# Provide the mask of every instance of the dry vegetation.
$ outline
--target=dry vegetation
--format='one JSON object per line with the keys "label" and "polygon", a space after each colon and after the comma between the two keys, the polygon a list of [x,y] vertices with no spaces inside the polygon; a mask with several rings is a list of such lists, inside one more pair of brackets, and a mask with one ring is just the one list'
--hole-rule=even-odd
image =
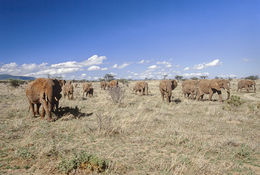
{"label": "dry vegetation", "polygon": [[[232,90],[230,95],[234,95],[231,102],[205,101],[196,101],[185,99],[181,92],[181,81],[173,92],[173,103],[169,104],[161,101],[158,85],[160,81],[149,81],[149,87],[150,95],[146,96],[135,95],[131,90],[135,82],[130,82],[129,87],[122,85],[124,94],[120,104],[113,103],[108,92],[100,89],[99,82],[93,84],[94,88],[94,97],[82,97],[82,83],[75,91],[74,100],[62,99],[60,103],[62,108],[61,113],[56,115],[56,122],[48,122],[37,117],[33,118],[28,110],[29,106],[25,94],[25,84],[15,88],[5,84],[0,84],[0,174],[86,174],[90,173],[117,174],[207,174],[211,175],[220,174],[260,174],[260,122],[260,96],[259,81],[257,81],[257,93],[236,93],[237,79],[231,82]],[[218,99],[216,93],[213,98]],[[227,98],[224,92],[223,99]]]}

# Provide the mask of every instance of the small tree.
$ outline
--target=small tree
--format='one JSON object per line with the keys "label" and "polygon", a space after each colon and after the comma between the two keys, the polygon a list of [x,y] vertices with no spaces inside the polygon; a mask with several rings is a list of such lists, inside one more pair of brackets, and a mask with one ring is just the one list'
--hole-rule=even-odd
{"label": "small tree", "polygon": [[189,79],[194,80],[198,80],[198,78],[196,77],[192,77]]}
{"label": "small tree", "polygon": [[105,74],[104,78],[106,81],[110,81],[115,79],[115,76],[111,74]]}
{"label": "small tree", "polygon": [[163,79],[166,79],[168,75],[166,73],[164,76],[163,74]]}
{"label": "small tree", "polygon": [[183,76],[177,75],[176,74],[175,79],[180,80],[184,79],[183,78]]}
{"label": "small tree", "polygon": [[200,76],[201,79],[205,79],[209,76]]}

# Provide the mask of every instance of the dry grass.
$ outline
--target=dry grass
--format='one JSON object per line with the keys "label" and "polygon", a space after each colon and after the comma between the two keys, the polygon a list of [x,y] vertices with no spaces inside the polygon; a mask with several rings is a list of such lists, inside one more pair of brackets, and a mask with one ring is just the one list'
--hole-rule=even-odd
{"label": "dry grass", "polygon": [[[82,87],[76,88],[75,100],[61,99],[60,103],[63,108],[63,113],[57,114],[55,122],[48,122],[39,118],[33,118],[28,110],[28,104],[25,94],[25,85],[15,88],[0,83],[0,174],[65,174],[59,166],[65,160],[74,160],[73,156],[78,155],[83,151],[100,159],[109,161],[109,165],[103,174],[206,174],[214,175],[219,174],[260,174],[259,146],[260,140],[260,98],[259,81],[257,81],[257,93],[236,93],[236,87],[237,79],[231,82],[232,88],[231,94],[239,97],[245,102],[240,105],[234,106],[216,101],[196,101],[185,99],[181,92],[181,82],[173,92],[173,103],[169,104],[161,101],[158,85],[159,81],[149,81],[150,96],[141,96],[133,94],[131,90],[135,82],[130,82],[129,87],[123,86],[125,93],[120,105],[112,103],[111,98],[107,91],[101,90],[99,83],[94,83],[94,98],[82,98]],[[84,174],[88,172],[77,170],[69,172],[73,174]],[[218,99],[216,94],[213,99]]]}

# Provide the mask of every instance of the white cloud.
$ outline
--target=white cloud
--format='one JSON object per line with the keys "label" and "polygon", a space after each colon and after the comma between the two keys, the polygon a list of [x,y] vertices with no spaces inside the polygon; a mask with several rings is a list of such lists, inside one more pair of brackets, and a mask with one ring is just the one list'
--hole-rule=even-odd
{"label": "white cloud", "polygon": [[[13,75],[33,76],[38,77],[46,77],[47,75],[64,76],[67,74],[83,70],[84,67],[89,67],[88,70],[97,70],[101,69],[100,67],[95,65],[103,64],[102,63],[106,58],[107,57],[103,56],[94,55],[92,56],[86,60],[81,62],[74,61],[70,61],[58,63],[56,64],[48,65],[48,63],[34,64],[36,63],[30,64],[26,64],[18,65],[14,62],[0,66],[0,73],[5,73]],[[102,68],[102,70],[107,70],[107,68]]]}
{"label": "white cloud", "polygon": [[209,67],[213,67],[221,64],[220,60],[218,59],[213,60],[212,62],[206,63],[198,64],[193,67],[193,69],[199,70]]}
{"label": "white cloud", "polygon": [[172,67],[171,63],[170,63],[166,61],[159,61],[155,63],[158,64],[164,65],[168,68]]}
{"label": "white cloud", "polygon": [[136,63],[140,64],[149,63],[150,61],[151,60],[147,60],[143,59],[138,62]]}
{"label": "white cloud", "polygon": [[103,71],[108,70],[108,68],[106,67],[100,69]]}
{"label": "white cloud", "polygon": [[171,64],[169,62],[163,61],[160,62],[159,60],[158,62],[155,63],[158,64]]}
{"label": "white cloud", "polygon": [[118,64],[115,64],[111,67],[115,68],[118,68]]}
{"label": "white cloud", "polygon": [[199,64],[197,65],[196,65],[192,68],[199,70],[203,69],[204,67],[205,69],[205,65],[203,64]]}
{"label": "white cloud", "polygon": [[213,61],[206,64],[205,65],[206,67],[210,67],[219,65],[220,64],[220,60],[218,59],[217,59],[213,60]]}
{"label": "white cloud", "polygon": [[209,76],[209,73],[207,72],[202,73],[198,72],[199,73],[186,73],[182,75],[185,77],[198,76]]}
{"label": "white cloud", "polygon": [[141,60],[137,63],[142,64],[145,62],[144,58],[143,60]]}
{"label": "white cloud", "polygon": [[85,77],[87,75],[84,73],[80,75],[83,77]]}
{"label": "white cloud", "polygon": [[223,75],[219,75],[219,77],[224,78],[234,78],[238,76],[234,74],[221,74]]}
{"label": "white cloud", "polygon": [[147,68],[149,69],[153,69],[157,68],[157,65],[152,65]]}
{"label": "white cloud", "polygon": [[94,55],[92,56],[86,60],[80,63],[81,65],[85,66],[98,65],[103,63],[103,61],[107,59],[106,56],[102,56]]}
{"label": "white cloud", "polygon": [[127,63],[125,63],[117,67],[120,69],[122,69],[128,66],[130,64]]}
{"label": "white cloud", "polygon": [[95,66],[90,66],[88,69],[88,71],[93,71],[102,69],[98,66],[93,65]]}
{"label": "white cloud", "polygon": [[189,67],[185,67],[184,70],[185,71],[189,70],[190,68]]}
{"label": "white cloud", "polygon": [[115,64],[111,67],[114,68],[122,69],[128,66],[130,64],[128,63],[124,63],[121,65]]}

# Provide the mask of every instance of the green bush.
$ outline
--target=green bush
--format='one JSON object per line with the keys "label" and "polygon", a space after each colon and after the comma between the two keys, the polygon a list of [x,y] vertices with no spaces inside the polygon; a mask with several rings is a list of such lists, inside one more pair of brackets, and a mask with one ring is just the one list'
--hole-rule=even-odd
{"label": "green bush", "polygon": [[245,79],[256,80],[260,79],[259,78],[258,75],[250,75],[252,76],[245,77]]}
{"label": "green bush", "polygon": [[20,80],[10,79],[9,82],[10,86],[15,87],[15,88],[19,86],[24,83],[24,82]]}
{"label": "green bush", "polygon": [[64,159],[59,163],[58,168],[63,172],[67,173],[67,174],[73,170],[74,169],[87,169],[100,173],[105,171],[108,167],[108,161],[106,160],[101,159],[94,155],[89,154],[84,151],[79,152],[81,153],[74,154],[74,155],[70,160],[66,160]]}
{"label": "green bush", "polygon": [[118,81],[122,83],[123,84],[128,86],[129,81],[126,79],[119,79]]}
{"label": "green bush", "polygon": [[228,101],[227,99],[227,103],[232,106],[236,106],[236,107],[241,105],[245,102],[242,100],[241,99],[241,98],[237,96],[233,95],[232,95]]}

